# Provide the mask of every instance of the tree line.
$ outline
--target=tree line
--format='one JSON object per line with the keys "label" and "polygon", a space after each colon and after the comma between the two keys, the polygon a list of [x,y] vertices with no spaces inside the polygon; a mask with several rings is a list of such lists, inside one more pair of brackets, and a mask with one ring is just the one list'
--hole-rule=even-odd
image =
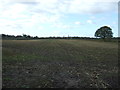
{"label": "tree line", "polygon": [[3,40],[4,39],[8,39],[13,40],[11,39],[16,40],[25,40],[34,39],[38,39],[38,36],[32,37],[34,36],[26,35],[26,34],[14,36],[15,35],[11,35],[1,34]]}
{"label": "tree line", "polygon": [[[63,37],[65,36],[61,37],[57,37],[53,36],[52,38],[52,36],[48,37],[43,37],[33,36],[35,37],[28,35],[25,34],[21,35],[16,35],[18,36],[11,35],[1,34],[3,41],[4,39],[11,40],[26,40],[39,39],[100,39],[100,38],[86,37],[81,37],[75,36],[71,37],[73,36]],[[118,39],[120,37],[114,37],[111,39]]]}
{"label": "tree line", "polygon": [[100,39],[107,40],[116,39],[120,39],[120,37],[113,37],[113,33],[111,28],[107,26],[103,26],[98,29],[96,31],[94,35],[96,38],[86,37],[80,37],[76,36],[72,37],[68,35],[68,37],[63,37],[65,36],[61,37],[54,37],[56,36],[50,37],[52,36],[48,37],[43,37],[33,36],[35,37],[28,35],[25,34],[21,35],[16,35],[18,36],[11,35],[1,34],[3,40],[4,39],[17,40],[25,40],[38,39]]}
{"label": "tree line", "polygon": [[35,37],[28,35],[25,34],[21,35],[16,35],[18,36],[11,35],[1,34],[3,41],[4,39],[8,39],[13,40],[11,39],[16,40],[25,40],[38,39],[97,39],[95,38],[87,37],[83,37],[74,36],[72,37],[73,36],[63,37],[65,36],[61,37],[57,36],[59,37],[52,36],[48,37],[41,37],[35,36]]}

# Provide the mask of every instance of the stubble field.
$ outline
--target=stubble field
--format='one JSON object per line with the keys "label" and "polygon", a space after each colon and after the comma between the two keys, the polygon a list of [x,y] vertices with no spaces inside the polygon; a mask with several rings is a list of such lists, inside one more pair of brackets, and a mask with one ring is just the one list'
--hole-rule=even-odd
{"label": "stubble field", "polygon": [[118,43],[112,42],[93,41],[85,40],[60,40],[50,39],[46,39],[44,40],[3,40],[2,45],[2,70],[3,88],[114,88],[118,87]]}

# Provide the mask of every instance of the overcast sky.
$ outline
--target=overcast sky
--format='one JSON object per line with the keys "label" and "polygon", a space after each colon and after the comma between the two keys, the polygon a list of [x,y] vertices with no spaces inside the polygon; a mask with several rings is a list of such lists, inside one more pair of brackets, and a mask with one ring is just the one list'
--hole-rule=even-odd
{"label": "overcast sky", "polygon": [[114,34],[114,36],[118,36],[118,0],[73,0],[0,0],[0,33],[8,34],[13,35],[22,35],[23,33],[28,35],[35,36],[43,37],[50,36],[79,36],[94,37],[94,34],[96,30],[102,26],[106,25],[111,27]]}

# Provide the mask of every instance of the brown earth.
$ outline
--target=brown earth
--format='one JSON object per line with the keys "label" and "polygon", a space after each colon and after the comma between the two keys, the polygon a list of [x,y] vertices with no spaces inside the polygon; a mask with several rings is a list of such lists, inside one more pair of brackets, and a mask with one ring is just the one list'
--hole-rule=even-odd
{"label": "brown earth", "polygon": [[3,67],[2,65],[3,73],[3,88],[117,88],[118,86],[118,43],[112,42],[101,42],[97,41],[81,40],[53,40],[47,39],[49,40],[3,40],[3,50],[2,48],[3,56],[2,61]]}

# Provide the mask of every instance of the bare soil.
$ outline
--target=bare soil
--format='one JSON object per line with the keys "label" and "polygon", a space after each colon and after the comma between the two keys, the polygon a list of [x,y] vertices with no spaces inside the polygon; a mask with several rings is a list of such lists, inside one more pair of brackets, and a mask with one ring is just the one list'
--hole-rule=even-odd
{"label": "bare soil", "polygon": [[2,52],[3,52],[2,64],[3,64],[2,68],[3,82],[3,88],[118,88],[118,43],[108,42],[101,42],[85,40],[53,40],[47,39],[45,40],[3,40]]}

